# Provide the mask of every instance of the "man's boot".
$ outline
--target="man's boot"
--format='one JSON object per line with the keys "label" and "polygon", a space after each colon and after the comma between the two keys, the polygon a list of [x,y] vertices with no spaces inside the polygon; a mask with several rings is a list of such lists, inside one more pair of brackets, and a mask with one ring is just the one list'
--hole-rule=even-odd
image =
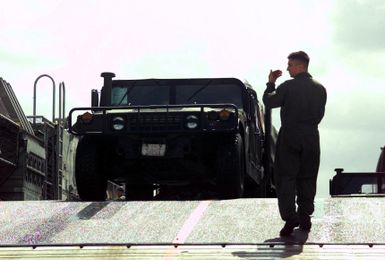
{"label": "man's boot", "polygon": [[299,221],[297,220],[292,220],[290,221],[286,221],[285,225],[284,226],[281,230],[280,232],[280,236],[289,236],[293,231],[295,227],[299,226]]}
{"label": "man's boot", "polygon": [[301,230],[309,232],[311,229],[312,225],[310,216],[306,215],[300,215],[299,218],[299,226]]}

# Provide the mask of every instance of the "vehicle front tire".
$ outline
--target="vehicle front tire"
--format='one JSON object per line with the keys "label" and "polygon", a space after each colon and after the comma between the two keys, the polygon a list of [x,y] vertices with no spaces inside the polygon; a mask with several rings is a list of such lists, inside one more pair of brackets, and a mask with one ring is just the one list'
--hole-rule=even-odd
{"label": "vehicle front tire", "polygon": [[76,155],[75,168],[75,172],[76,184],[78,193],[81,200],[86,201],[101,201],[106,199],[107,180],[106,176],[103,172],[100,164],[102,156],[100,155],[99,150],[100,147],[97,145],[97,141],[92,138],[84,137],[79,141],[77,148]]}
{"label": "vehicle front tire", "polygon": [[224,199],[241,198],[244,193],[245,171],[245,167],[244,163],[245,159],[244,154],[244,149],[242,136],[238,133],[230,140],[226,140],[218,147],[217,158],[217,185],[220,197]]}

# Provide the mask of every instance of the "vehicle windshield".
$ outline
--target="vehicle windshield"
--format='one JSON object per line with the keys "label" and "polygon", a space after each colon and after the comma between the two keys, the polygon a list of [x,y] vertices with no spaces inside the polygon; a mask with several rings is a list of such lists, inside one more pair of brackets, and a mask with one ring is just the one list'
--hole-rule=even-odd
{"label": "vehicle windshield", "polygon": [[154,104],[161,105],[165,105],[169,104],[169,86],[146,85],[148,86],[136,86],[134,85],[126,87],[124,86],[113,87],[111,97],[112,98],[111,103],[114,106],[123,105],[121,106],[130,105],[136,106],[137,105],[150,105]]}
{"label": "vehicle windshield", "polygon": [[116,86],[112,88],[112,98],[111,103],[115,106],[120,106],[130,105],[134,106],[139,105],[149,105],[190,104],[207,104],[230,103],[234,104],[240,108],[242,107],[242,96],[240,87],[235,84],[209,84],[205,85],[175,85],[172,87],[164,85],[148,85]]}

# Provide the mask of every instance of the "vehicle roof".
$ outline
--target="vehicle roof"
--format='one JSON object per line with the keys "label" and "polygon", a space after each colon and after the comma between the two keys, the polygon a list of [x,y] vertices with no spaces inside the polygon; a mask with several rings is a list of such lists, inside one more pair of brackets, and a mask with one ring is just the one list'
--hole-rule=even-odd
{"label": "vehicle roof", "polygon": [[237,78],[179,78],[167,79],[152,78],[148,79],[140,79],[122,80],[124,79],[113,80],[111,84],[116,85],[117,83],[131,85],[139,85],[137,86],[144,85],[152,84],[163,85],[194,85],[217,84],[235,84],[240,86],[246,88],[245,84]]}

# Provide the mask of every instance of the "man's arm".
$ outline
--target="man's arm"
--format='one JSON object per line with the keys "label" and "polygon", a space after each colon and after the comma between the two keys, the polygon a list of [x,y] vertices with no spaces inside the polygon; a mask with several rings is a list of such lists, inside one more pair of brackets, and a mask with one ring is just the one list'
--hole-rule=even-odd
{"label": "man's arm", "polygon": [[327,101],[327,92],[325,88],[321,85],[322,93],[322,101],[320,109],[320,120],[318,121],[321,121],[324,116],[326,103]]}
{"label": "man's arm", "polygon": [[282,72],[279,70],[273,71],[271,69],[268,77],[269,81],[266,85],[267,87],[264,93],[263,97],[263,101],[265,105],[269,108],[273,108],[282,106],[283,102],[285,83],[281,84],[276,90],[275,85],[275,83],[276,79],[282,75]]}

